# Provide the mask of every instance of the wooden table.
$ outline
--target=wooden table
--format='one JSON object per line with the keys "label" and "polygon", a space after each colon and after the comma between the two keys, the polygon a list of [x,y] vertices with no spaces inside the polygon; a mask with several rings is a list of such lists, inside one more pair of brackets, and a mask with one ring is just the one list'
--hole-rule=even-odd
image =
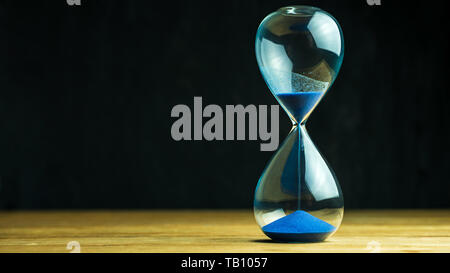
{"label": "wooden table", "polygon": [[255,222],[251,211],[172,211],[72,211],[0,212],[0,252],[71,252],[65,248],[70,241],[75,241],[74,245],[80,243],[80,252],[252,252],[430,252],[450,252],[450,210],[408,210],[346,211],[343,223],[335,235],[323,243],[286,244],[272,242],[260,231]]}

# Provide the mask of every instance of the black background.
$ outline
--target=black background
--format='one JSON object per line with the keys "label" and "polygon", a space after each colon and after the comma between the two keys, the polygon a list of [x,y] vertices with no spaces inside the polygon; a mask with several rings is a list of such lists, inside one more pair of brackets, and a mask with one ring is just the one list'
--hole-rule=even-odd
{"label": "black background", "polygon": [[[369,6],[365,0],[343,1],[111,1],[81,0],[81,6],[68,6],[64,0],[37,1],[0,1],[0,209],[62,208],[248,208],[252,206],[254,188],[272,152],[260,152],[259,141],[174,142],[169,133],[175,119],[170,117],[171,108],[179,103],[193,106],[193,96],[203,96],[203,104],[256,104],[277,104],[258,71],[254,51],[254,40],[258,25],[265,16],[283,6],[297,4],[315,5],[331,13],[339,21],[344,32],[345,46],[344,62],[336,82],[308,121],[309,133],[334,170],[341,184],[347,208],[434,208],[450,206],[449,161],[450,146],[448,94],[450,34],[444,22],[448,21],[447,9],[439,0],[420,3],[382,1],[382,6]],[[280,111],[280,142],[287,134],[291,125],[286,115]]]}

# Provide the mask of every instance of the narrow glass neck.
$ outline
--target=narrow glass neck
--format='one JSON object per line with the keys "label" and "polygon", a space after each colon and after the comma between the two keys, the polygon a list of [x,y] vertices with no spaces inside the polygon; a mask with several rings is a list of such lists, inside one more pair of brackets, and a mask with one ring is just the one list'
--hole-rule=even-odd
{"label": "narrow glass neck", "polygon": [[298,126],[300,125],[301,127],[305,127],[306,123],[308,119],[307,118],[305,119],[300,123],[299,123],[293,119],[291,117],[290,119],[292,123],[292,126],[293,128]]}

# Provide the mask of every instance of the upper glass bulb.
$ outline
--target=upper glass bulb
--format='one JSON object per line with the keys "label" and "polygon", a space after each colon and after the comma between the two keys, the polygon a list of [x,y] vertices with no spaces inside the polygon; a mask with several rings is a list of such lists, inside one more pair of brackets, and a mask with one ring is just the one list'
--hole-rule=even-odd
{"label": "upper glass bulb", "polygon": [[257,32],[255,48],[258,65],[268,86],[294,123],[303,123],[335,80],[341,66],[343,58],[344,46],[342,31],[337,21],[328,13],[318,8],[306,6],[293,6],[282,8],[268,15],[260,25]]}

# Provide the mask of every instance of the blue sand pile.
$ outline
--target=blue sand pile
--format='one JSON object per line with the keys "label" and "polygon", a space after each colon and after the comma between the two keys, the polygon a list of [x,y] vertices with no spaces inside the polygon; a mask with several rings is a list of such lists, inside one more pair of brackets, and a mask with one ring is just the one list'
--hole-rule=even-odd
{"label": "blue sand pile", "polygon": [[306,115],[310,113],[310,112],[314,107],[320,99],[325,92],[321,92],[312,91],[308,92],[299,92],[281,93],[277,93],[276,95],[280,101],[292,115],[298,123],[301,123]]}
{"label": "blue sand pile", "polygon": [[293,242],[307,242],[322,241],[331,233],[335,231],[335,227],[320,219],[302,210],[297,210],[297,211],[281,218],[267,225],[262,228],[263,232],[269,237],[276,241]]}

